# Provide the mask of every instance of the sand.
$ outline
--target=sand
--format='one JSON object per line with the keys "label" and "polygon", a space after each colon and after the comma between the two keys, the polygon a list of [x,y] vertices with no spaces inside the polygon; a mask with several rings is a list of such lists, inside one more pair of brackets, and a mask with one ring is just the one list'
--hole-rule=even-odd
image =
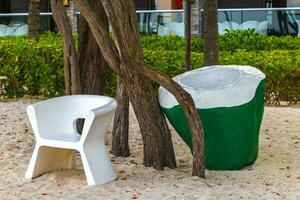
{"label": "sand", "polygon": [[[208,171],[206,180],[196,177],[191,177],[191,168],[192,158],[189,150],[172,128],[172,132],[178,168],[159,171],[144,167],[142,163],[143,154],[142,149],[142,142],[137,122],[132,111],[130,115],[130,140],[131,156],[127,158],[116,158],[110,154],[114,167],[118,174],[119,180],[100,186],[87,186],[81,162],[78,155],[77,169],[71,170],[60,170],[45,174],[31,181],[23,178],[35,144],[34,136],[25,112],[26,106],[38,100],[31,98],[23,98],[0,103],[0,135],[1,139],[0,152],[0,200],[63,199],[86,199],[90,200],[97,199],[180,199],[273,199],[300,199],[300,108],[280,107],[281,108],[266,107],[260,137],[260,151],[259,156],[255,164],[239,171]],[[110,144],[111,126],[108,133],[108,149]]]}

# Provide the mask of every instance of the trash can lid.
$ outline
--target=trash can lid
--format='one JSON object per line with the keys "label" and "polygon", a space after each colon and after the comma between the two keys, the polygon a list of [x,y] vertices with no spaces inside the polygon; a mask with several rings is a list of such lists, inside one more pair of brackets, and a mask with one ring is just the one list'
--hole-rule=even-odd
{"label": "trash can lid", "polygon": [[[180,84],[186,91],[192,95],[197,108],[204,108],[227,107],[237,106],[251,101],[254,97],[257,88],[260,82],[265,79],[265,75],[259,70],[250,66],[245,66],[229,65],[225,66],[219,65],[196,69],[174,77],[173,80]],[[159,101],[162,107],[171,108],[179,104],[173,95],[163,87],[159,87]]]}

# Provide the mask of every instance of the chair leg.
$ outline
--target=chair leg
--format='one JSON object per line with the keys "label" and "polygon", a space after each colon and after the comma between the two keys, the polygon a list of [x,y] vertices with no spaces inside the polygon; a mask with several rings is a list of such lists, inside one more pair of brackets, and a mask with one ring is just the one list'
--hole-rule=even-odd
{"label": "chair leg", "polygon": [[25,178],[30,179],[34,178],[43,174],[47,172],[52,171],[59,169],[69,169],[74,168],[75,164],[75,150],[70,149],[56,148],[44,146],[36,146],[33,153],[27,170],[25,176]]}
{"label": "chair leg", "polygon": [[117,176],[114,170],[105,146],[103,142],[103,144],[97,144],[93,146],[82,147],[84,149],[80,152],[85,173],[88,185],[98,185],[106,183],[114,180],[118,177]]}

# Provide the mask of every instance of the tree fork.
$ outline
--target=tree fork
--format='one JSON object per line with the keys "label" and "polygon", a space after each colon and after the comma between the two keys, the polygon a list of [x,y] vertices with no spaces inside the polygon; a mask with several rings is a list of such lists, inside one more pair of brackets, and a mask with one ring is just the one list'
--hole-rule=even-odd
{"label": "tree fork", "polygon": [[[156,94],[154,92],[149,79],[143,76],[139,76],[138,70],[138,66],[132,65],[132,56],[133,56],[143,62],[143,57],[139,41],[139,36],[137,28],[137,20],[134,8],[134,4],[132,1],[128,2],[122,1],[107,1],[103,6],[110,21],[118,47],[108,34],[103,32],[103,23],[99,17],[93,13],[88,1],[76,0],[75,2],[83,15],[88,22],[103,55],[109,64],[119,76],[125,86],[130,98],[134,110],[140,125],[140,128],[144,143],[144,166],[152,166],[156,169],[162,170],[166,166],[170,168],[175,168],[176,166],[175,154],[171,140],[171,134],[167,126],[164,116],[159,107]],[[115,11],[111,10],[111,3],[116,4],[117,9]],[[125,20],[122,22],[117,20],[120,19]]]}
{"label": "tree fork", "polygon": [[[149,79],[139,72],[141,67],[139,63],[144,63],[143,53],[140,45],[136,14],[134,1],[117,1],[101,0],[109,17],[115,38],[118,47],[122,73],[120,75],[127,90],[128,94],[130,94],[130,100],[139,123],[144,145],[144,166],[152,166],[157,169],[161,169],[165,166],[172,168],[176,167],[175,156],[172,141],[171,134],[167,125],[166,120],[161,110],[157,99],[157,95],[153,88]],[[140,62],[135,62],[136,60]]]}
{"label": "tree fork", "polygon": [[[127,81],[136,83],[134,81],[143,81],[147,77],[151,77],[174,94],[182,105],[190,126],[193,142],[194,153],[193,164],[193,175],[204,177],[205,173],[204,145],[203,130],[195,106],[191,97],[176,83],[169,78],[150,69],[144,68],[144,63],[134,59],[128,61],[126,57],[120,57],[118,49],[108,34],[103,33],[103,24],[99,18],[92,12],[88,3],[83,0],[74,0],[81,11],[81,14],[85,16],[90,26],[100,48],[109,65],[119,74],[123,82],[126,86],[128,92],[135,92],[142,89],[145,91],[139,91],[142,100],[144,94],[151,86],[149,85],[145,88],[140,88],[139,85],[132,85],[137,87],[132,88],[128,87],[128,82],[126,85],[126,76],[127,77],[133,78],[136,73],[140,73],[141,79],[135,80],[127,80]],[[114,12],[113,7],[114,6],[110,5],[111,1],[104,1],[107,7],[104,6],[107,13],[111,12],[112,13],[109,19],[118,20],[112,16],[120,12],[121,6],[117,7]],[[132,25],[137,23],[136,19],[129,22],[131,28],[133,28],[133,32],[136,33],[137,29],[136,25],[132,26]],[[116,34],[117,38],[122,34],[115,23],[112,29],[116,29],[118,34]],[[118,42],[119,48],[127,45],[122,43],[122,38],[119,38]],[[131,7],[129,10],[130,19],[135,16],[135,12],[133,12]],[[140,103],[140,99],[137,98],[132,101],[133,105]],[[126,66],[130,66],[134,71],[126,71]],[[142,115],[140,116],[139,110],[135,107],[137,110],[137,117],[146,117]],[[143,120],[139,121],[141,128],[143,127]],[[124,70],[130,74],[123,76]],[[154,103],[157,109],[158,104],[157,99]],[[114,3],[122,4],[122,2],[114,1]],[[137,55],[135,58],[140,58],[141,55]],[[116,23],[124,24],[124,21]],[[143,137],[148,136],[142,133]],[[129,62],[133,60],[135,61],[135,63]],[[121,65],[123,61],[126,65]],[[130,4],[134,4],[131,0]],[[153,109],[149,107],[148,109]]]}

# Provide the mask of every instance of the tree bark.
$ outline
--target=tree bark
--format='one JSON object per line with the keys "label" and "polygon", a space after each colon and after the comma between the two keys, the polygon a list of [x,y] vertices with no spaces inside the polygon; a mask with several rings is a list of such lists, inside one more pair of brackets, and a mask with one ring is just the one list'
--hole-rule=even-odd
{"label": "tree bark", "polygon": [[29,6],[28,19],[28,36],[31,38],[37,38],[40,32],[40,0],[30,0]]}
{"label": "tree bark", "polygon": [[191,4],[190,0],[185,0],[184,12],[185,16],[184,18],[185,20],[185,71],[190,71],[191,69]]}
{"label": "tree bark", "polygon": [[[110,20],[113,32],[115,37],[119,52],[121,72],[119,76],[125,87],[128,93],[139,124],[144,144],[144,166],[153,166],[154,168],[162,170],[166,166],[174,169],[176,166],[175,156],[171,139],[171,135],[162,112],[159,106],[156,95],[149,79],[139,72],[144,62],[139,39],[139,34],[137,26],[137,17],[135,11],[135,6],[133,1],[117,1],[103,0],[102,3]],[[112,59],[110,57],[106,59]]]}
{"label": "tree bark", "polygon": [[[91,32],[88,24],[82,15],[80,19],[79,42],[79,62],[82,91],[83,94],[103,94],[105,85],[105,73],[108,68],[108,65],[102,55],[95,39]],[[129,116],[129,100],[124,87],[120,81],[118,84],[117,97],[118,106],[115,113],[113,130],[112,135],[112,153],[116,156],[121,156],[126,157],[130,155],[128,140]],[[99,1],[91,1],[90,4],[96,14],[103,20],[107,33],[109,32],[108,20],[106,14],[102,5]]]}
{"label": "tree bark", "polygon": [[193,139],[194,156],[193,163],[193,175],[204,177],[205,173],[204,148],[203,131],[199,117],[192,99],[180,86],[171,79],[145,67],[137,28],[137,20],[133,1],[103,0],[101,1],[111,23],[113,32],[116,37],[115,43],[102,29],[104,25],[100,18],[93,12],[91,12],[91,6],[84,0],[74,0],[77,5],[89,24],[104,57],[118,75],[125,86],[140,125],[140,128],[144,143],[144,164],[147,166],[152,166],[157,169],[161,169],[165,166],[172,168],[176,166],[171,138],[165,119],[162,112],[159,107],[156,95],[150,83],[150,78],[170,90],[182,104],[185,113],[189,123],[191,132]]}
{"label": "tree bark", "polygon": [[[76,15],[76,8],[73,0],[65,0],[63,3],[63,4],[65,7],[66,13],[68,17],[71,28],[71,29],[73,33],[78,32],[78,28],[77,30],[78,24],[78,20],[76,19],[78,19]],[[93,0],[93,1],[90,2],[92,3],[98,3],[97,0]]]}
{"label": "tree bark", "polygon": [[204,21],[204,36],[203,34],[204,42],[204,64],[207,66],[211,65],[215,65],[219,63],[218,41],[219,36],[218,33],[218,11],[217,13],[218,5],[218,1],[216,0],[204,0],[203,4],[204,14],[203,13]]}
{"label": "tree bark", "polygon": [[[78,53],[80,78],[81,80],[81,94],[88,94],[103,95],[105,86],[105,74],[109,66],[106,61],[103,57],[96,41],[90,29],[88,24],[82,15],[81,17],[80,15],[79,36],[78,34],[79,44]],[[90,1],[91,6],[96,14],[103,20],[105,26],[105,30],[108,34],[109,30],[108,20],[102,5],[99,1]]]}
{"label": "tree bark", "polygon": [[124,85],[119,79],[118,82],[118,86],[116,99],[118,103],[118,106],[115,113],[113,130],[112,135],[112,147],[111,152],[116,156],[128,157],[130,155],[130,151],[128,141],[129,119],[129,99]]}
{"label": "tree bark", "polygon": [[63,46],[64,56],[64,73],[66,94],[68,95],[75,94],[79,94],[81,93],[80,88],[80,80],[78,64],[78,59],[76,50],[73,38],[71,26],[68,17],[67,17],[65,9],[61,0],[52,0],[50,1],[51,5],[51,8],[54,20],[58,28],[60,33],[61,33]]}
{"label": "tree bark", "polygon": [[171,139],[171,135],[162,112],[158,104],[157,98],[149,79],[139,73],[140,68],[140,64],[137,64],[136,60],[143,63],[143,57],[139,39],[139,35],[137,27],[137,19],[133,1],[102,1],[103,6],[107,14],[111,24],[118,48],[116,46],[115,42],[110,38],[108,34],[103,32],[101,27],[103,26],[102,20],[93,13],[88,2],[81,0],[76,0],[75,2],[79,8],[82,15],[86,18],[97,41],[103,55],[109,64],[118,74],[126,89],[140,125],[141,132],[144,143],[144,166],[152,166],[157,169],[162,169],[166,166],[172,168],[176,167],[175,156]]}
{"label": "tree bark", "polygon": [[191,0],[191,34],[194,36],[198,36],[202,35],[202,15],[201,11],[202,5],[202,0]]}
{"label": "tree bark", "polygon": [[179,85],[169,77],[161,73],[157,72],[152,69],[148,67],[149,68],[143,68],[142,70],[145,75],[165,88],[171,92],[175,97],[181,106],[188,122],[190,130],[192,136],[193,154],[193,168],[192,175],[199,176],[205,179],[205,152],[204,133],[201,121],[195,106],[192,96],[188,93]]}
{"label": "tree bark", "polygon": [[[81,94],[103,95],[105,86],[105,74],[109,66],[103,57],[98,46],[94,37],[90,30],[89,26],[83,16],[80,16],[79,21],[78,44],[78,59],[80,78],[80,88]],[[106,31],[109,32],[109,27],[107,18],[104,10],[101,3],[98,1],[91,1],[91,5],[94,11],[98,15],[102,18],[105,25]],[[81,135],[84,123],[84,119],[78,119],[76,123],[77,132]],[[71,16],[67,16],[70,20],[74,19],[73,12],[71,9]],[[74,22],[71,22],[71,27],[72,27]],[[71,6],[74,7],[74,5]]]}

